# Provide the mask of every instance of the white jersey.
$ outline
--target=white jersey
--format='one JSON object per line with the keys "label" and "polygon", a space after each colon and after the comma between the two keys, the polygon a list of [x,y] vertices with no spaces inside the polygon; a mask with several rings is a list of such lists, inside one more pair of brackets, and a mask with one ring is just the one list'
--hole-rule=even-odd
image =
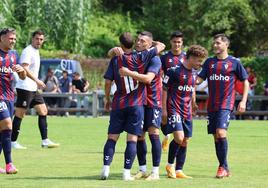
{"label": "white jersey", "polygon": [[[32,72],[35,77],[38,78],[38,75],[40,67],[40,57],[39,50],[34,48],[32,45],[28,45],[22,52],[20,59],[20,64],[24,63],[29,65],[29,71]],[[16,88],[17,88],[29,91],[37,91],[37,85],[35,81],[28,77],[27,76],[24,80],[18,79],[18,81],[16,84]]]}

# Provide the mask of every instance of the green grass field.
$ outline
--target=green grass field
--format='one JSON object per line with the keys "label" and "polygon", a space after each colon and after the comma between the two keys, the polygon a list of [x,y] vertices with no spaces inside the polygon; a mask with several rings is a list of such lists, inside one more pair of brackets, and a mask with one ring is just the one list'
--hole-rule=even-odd
{"label": "green grass field", "polygon": [[[228,132],[229,136],[229,162],[232,173],[232,177],[221,180],[214,178],[218,164],[216,159],[212,137],[206,134],[206,120],[194,120],[194,134],[189,146],[187,160],[184,169],[185,173],[194,177],[194,179],[188,180],[175,180],[166,178],[164,169],[167,159],[167,153],[163,153],[162,158],[160,172],[161,176],[159,181],[151,182],[147,182],[143,180],[139,180],[132,182],[125,182],[121,180],[123,165],[123,161],[126,135],[123,134],[117,145],[114,160],[111,167],[111,173],[109,179],[105,181],[98,180],[102,165],[102,154],[103,146],[106,140],[107,127],[109,118],[97,118],[99,119],[68,117],[70,118],[49,117],[49,136],[51,139],[61,143],[60,148],[54,149],[42,149],[40,146],[40,136],[37,124],[37,117],[26,117],[23,122],[19,142],[29,148],[26,150],[13,150],[13,159],[14,163],[19,170],[19,173],[15,175],[1,175],[0,180],[0,188],[59,188],[106,187],[147,187],[188,187],[202,187],[206,188],[223,187],[239,187],[243,188],[250,187],[268,187],[268,121],[233,121]],[[151,155],[149,151],[147,159],[148,163],[147,168],[151,170]],[[132,174],[138,170],[137,159],[132,167]],[[2,168],[4,164],[4,156],[0,158]],[[150,150],[150,144],[148,141],[148,150]]]}

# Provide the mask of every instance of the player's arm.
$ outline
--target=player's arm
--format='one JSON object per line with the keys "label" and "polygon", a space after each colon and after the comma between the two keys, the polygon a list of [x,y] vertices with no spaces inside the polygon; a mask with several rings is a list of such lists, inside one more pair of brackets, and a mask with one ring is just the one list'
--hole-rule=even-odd
{"label": "player's arm", "polygon": [[29,70],[29,64],[25,63],[22,63],[22,66],[26,72],[27,76],[33,80],[34,81],[35,81],[38,86],[39,87],[43,89],[46,87],[46,86],[43,81],[42,81],[35,77],[33,73]]}
{"label": "player's arm", "polygon": [[146,84],[150,84],[153,79],[154,79],[155,75],[155,73],[151,72],[149,72],[145,74],[141,74],[135,71],[132,71],[125,67],[123,67],[119,69],[119,72],[121,76],[129,76],[136,80],[139,80],[137,81],[142,82]]}
{"label": "player's arm", "polygon": [[112,81],[107,79],[105,79],[105,109],[107,112],[110,111],[111,102],[110,97],[111,89],[112,85]]}
{"label": "player's arm", "polygon": [[247,79],[246,78],[243,82],[244,87],[243,92],[242,98],[238,106],[238,109],[237,109],[239,113],[245,112],[246,108],[246,105],[248,93],[249,87],[249,83]]}
{"label": "player's arm", "polygon": [[195,116],[197,109],[198,111],[198,106],[196,102],[196,88],[192,95],[192,111]]}
{"label": "player's arm", "polygon": [[107,56],[110,58],[114,57],[115,56],[120,56],[124,54],[124,52],[122,48],[120,47],[115,47],[111,48],[108,52]]}
{"label": "player's arm", "polygon": [[167,124],[167,103],[166,105],[167,101],[167,89],[164,85],[163,87],[162,98],[162,124],[165,125]]}
{"label": "player's arm", "polygon": [[164,43],[157,41],[153,41],[153,43],[152,43],[155,48],[156,46],[157,52],[158,54],[164,50],[166,46],[165,45]]}
{"label": "player's arm", "polygon": [[83,89],[84,92],[88,91],[89,87],[89,83],[86,79],[86,81],[85,85]]}
{"label": "player's arm", "polygon": [[12,68],[15,73],[16,71],[20,79],[24,80],[26,78],[27,74],[24,68],[21,66],[17,64],[15,65],[13,65]]}

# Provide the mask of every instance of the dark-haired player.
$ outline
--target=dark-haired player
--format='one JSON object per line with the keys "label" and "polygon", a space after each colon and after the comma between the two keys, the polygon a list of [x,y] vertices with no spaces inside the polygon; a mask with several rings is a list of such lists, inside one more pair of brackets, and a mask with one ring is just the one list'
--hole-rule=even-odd
{"label": "dark-haired player", "polygon": [[208,82],[209,96],[207,111],[208,111],[208,134],[213,134],[214,137],[216,154],[219,162],[219,165],[216,176],[217,178],[221,178],[230,176],[227,160],[228,143],[227,140],[227,131],[229,124],[229,120],[232,109],[233,110],[235,99],[235,81],[238,79],[243,82],[244,87],[243,92],[242,99],[237,108],[238,112],[244,112],[246,108],[246,104],[249,85],[247,78],[248,76],[246,72],[239,59],[232,56],[228,55],[228,49],[230,41],[224,34],[218,34],[214,36],[213,43],[213,48],[215,57],[211,57],[206,60],[200,73],[198,77],[198,82],[200,83],[207,78]]}

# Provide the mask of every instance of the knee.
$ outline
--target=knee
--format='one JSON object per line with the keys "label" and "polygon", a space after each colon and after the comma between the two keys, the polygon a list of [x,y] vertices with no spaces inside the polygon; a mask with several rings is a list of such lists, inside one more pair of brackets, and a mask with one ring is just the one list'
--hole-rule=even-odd
{"label": "knee", "polygon": [[44,108],[40,108],[37,113],[39,114],[37,115],[46,116],[48,112],[48,111],[46,107],[42,107]]}
{"label": "knee", "polygon": [[109,134],[108,137],[108,139],[112,140],[116,142],[117,142],[117,141],[119,137],[119,135]]}
{"label": "knee", "polygon": [[216,132],[216,138],[225,138],[227,135],[227,131],[224,129],[217,129]]}
{"label": "knee", "polygon": [[186,147],[187,147],[189,140],[189,138],[184,138],[181,144],[181,146]]}
{"label": "knee", "polygon": [[21,119],[24,118],[25,114],[25,111],[27,110],[21,109],[16,109],[15,112],[15,116],[21,118]]}
{"label": "knee", "polygon": [[159,135],[159,129],[155,127],[151,126],[151,128],[150,126],[148,130],[149,134],[150,135]]}
{"label": "knee", "polygon": [[177,144],[182,145],[184,138],[180,137],[175,137],[174,140]]}

